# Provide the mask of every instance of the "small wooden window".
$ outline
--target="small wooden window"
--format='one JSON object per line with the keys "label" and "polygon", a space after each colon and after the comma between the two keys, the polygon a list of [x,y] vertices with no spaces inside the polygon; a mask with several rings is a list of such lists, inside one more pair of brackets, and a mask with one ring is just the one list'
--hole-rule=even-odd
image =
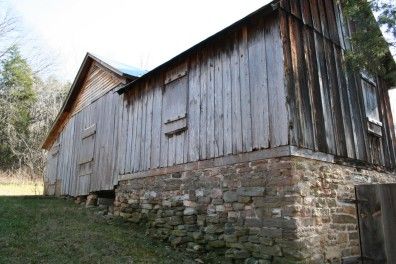
{"label": "small wooden window", "polygon": [[376,121],[380,121],[379,114],[377,96],[376,89],[375,85],[363,79],[362,82],[364,98],[365,104],[366,116],[371,119]]}
{"label": "small wooden window", "polygon": [[374,79],[364,76],[362,78],[362,85],[363,93],[367,123],[368,132],[377,136],[382,136],[382,124],[380,120],[380,116],[378,102],[377,88]]}
{"label": "small wooden window", "polygon": [[164,111],[163,115],[164,125],[164,133],[169,136],[187,129],[187,108],[188,86],[188,78],[186,66],[184,63],[183,65],[175,69],[168,73],[166,78],[164,90]]}

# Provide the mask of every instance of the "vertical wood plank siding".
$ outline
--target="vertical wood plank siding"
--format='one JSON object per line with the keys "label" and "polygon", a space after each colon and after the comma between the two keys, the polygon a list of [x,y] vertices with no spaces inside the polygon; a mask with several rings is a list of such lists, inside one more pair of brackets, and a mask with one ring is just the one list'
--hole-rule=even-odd
{"label": "vertical wood plank siding", "polygon": [[71,114],[74,115],[108,92],[116,86],[124,82],[124,80],[118,77],[114,74],[110,72],[102,66],[95,62],[93,62],[88,72],[87,77],[84,82],[82,86],[81,91],[74,104]]}
{"label": "vertical wood plank siding", "polygon": [[[74,196],[87,194],[92,191],[111,190],[117,182],[117,180],[120,168],[117,164],[119,144],[118,139],[121,133],[117,132],[123,127],[119,126],[121,121],[120,114],[122,114],[120,106],[123,102],[122,97],[113,91],[110,91],[75,115],[71,117],[58,138],[58,143],[51,148],[60,148],[56,155],[48,154],[48,162],[45,180],[51,184],[60,183],[61,187],[59,195],[70,195]],[[80,164],[80,160],[86,155],[89,150],[82,142],[82,132],[91,126],[96,125],[95,133],[91,136],[93,141],[93,157],[92,161]]]}
{"label": "vertical wood plank siding", "polygon": [[378,93],[383,137],[379,138],[368,134],[360,74],[349,71],[344,65],[345,49],[349,49],[348,36],[348,28],[342,15],[342,8],[336,1],[328,0],[283,0],[281,4],[280,17],[281,38],[283,42],[285,76],[287,91],[290,131],[290,141],[293,145],[335,155],[342,158],[356,159],[373,164],[381,165],[391,168],[395,168],[394,133],[390,128],[392,124],[389,108],[388,110],[389,100],[386,84],[378,79]]}
{"label": "vertical wood plank siding", "polygon": [[[286,104],[286,96],[283,77],[282,46],[277,15],[258,19],[254,26],[240,27],[215,44],[204,48],[198,52],[191,54],[187,60],[176,63],[165,72],[188,62],[188,81],[185,87],[188,91],[187,129],[170,137],[163,133],[164,121],[161,117],[165,111],[161,103],[164,89],[163,79],[160,75],[154,76],[144,84],[139,84],[124,94],[126,102],[123,111],[123,116],[127,115],[138,116],[138,121],[131,124],[139,129],[137,134],[127,129],[122,129],[119,145],[129,145],[118,153],[125,161],[121,166],[121,174],[130,173],[223,156],[284,145],[288,145],[288,122]],[[125,126],[131,125],[129,120]],[[132,157],[141,157],[137,160]]]}

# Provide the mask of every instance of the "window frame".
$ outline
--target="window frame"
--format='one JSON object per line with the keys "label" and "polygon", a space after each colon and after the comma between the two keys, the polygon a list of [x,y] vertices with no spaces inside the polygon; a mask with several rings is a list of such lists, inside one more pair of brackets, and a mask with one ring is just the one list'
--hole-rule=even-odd
{"label": "window frame", "polygon": [[368,133],[377,137],[382,137],[382,129],[383,125],[381,121],[381,114],[379,100],[378,87],[375,78],[364,72],[361,72],[361,83],[364,105],[366,124],[367,122],[367,129]]}
{"label": "window frame", "polygon": [[[176,134],[181,133],[187,130],[188,102],[189,79],[188,78],[188,67],[187,63],[184,63],[170,70],[166,74],[163,89],[163,98],[164,102],[163,115],[163,133],[169,137],[171,137]],[[176,105],[177,108],[174,108],[173,105]]]}

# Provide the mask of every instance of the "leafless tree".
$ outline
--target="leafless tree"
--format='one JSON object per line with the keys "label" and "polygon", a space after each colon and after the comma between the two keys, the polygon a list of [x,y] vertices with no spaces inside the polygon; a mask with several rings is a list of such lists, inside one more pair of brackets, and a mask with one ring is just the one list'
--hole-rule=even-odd
{"label": "leafless tree", "polygon": [[18,34],[18,21],[16,17],[12,16],[10,11],[11,10],[7,9],[3,12],[0,11],[0,59],[4,58],[10,50],[12,46],[16,45],[19,39]]}
{"label": "leafless tree", "polygon": [[45,154],[41,147],[43,140],[55,119],[58,112],[68,91],[70,84],[59,81],[54,77],[50,77],[43,81],[38,78],[35,80],[34,89],[36,93],[37,99],[30,111],[31,117],[28,136],[20,133],[10,121],[17,112],[8,95],[0,96],[0,124],[4,125],[1,129],[5,132],[7,140],[13,154],[19,161],[17,165],[14,169],[19,169],[23,167],[28,170],[28,175],[40,175],[44,168],[45,158]]}

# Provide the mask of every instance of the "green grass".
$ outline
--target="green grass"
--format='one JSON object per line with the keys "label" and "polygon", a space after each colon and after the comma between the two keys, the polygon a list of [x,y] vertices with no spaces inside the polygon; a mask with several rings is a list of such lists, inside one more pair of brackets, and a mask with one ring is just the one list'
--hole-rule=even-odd
{"label": "green grass", "polygon": [[119,219],[110,220],[95,214],[95,209],[89,209],[75,204],[71,201],[53,198],[47,198],[40,196],[10,197],[2,196],[0,200],[0,263],[53,263],[57,264],[66,263],[172,263],[194,263],[192,257],[173,250],[161,242],[150,239],[145,234],[143,227],[132,225]]}

